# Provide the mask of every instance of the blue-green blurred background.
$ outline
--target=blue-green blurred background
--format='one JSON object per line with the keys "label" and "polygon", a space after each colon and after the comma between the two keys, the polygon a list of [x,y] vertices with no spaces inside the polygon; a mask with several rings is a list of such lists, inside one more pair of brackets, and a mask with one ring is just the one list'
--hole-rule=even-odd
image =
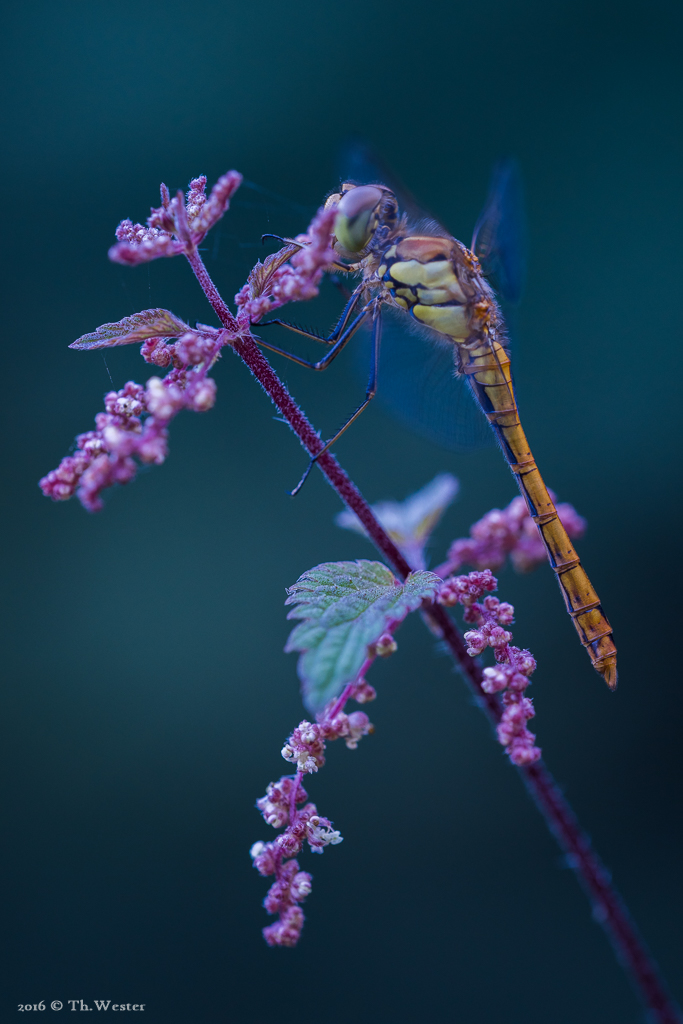
{"label": "blue-green blurred background", "polygon": [[[333,526],[339,500],[316,474],[295,502],[285,496],[305,465],[304,454],[242,365],[228,353],[217,370],[219,402],[208,415],[183,414],[173,425],[169,461],[113,494],[98,516],[44,500],[35,483],[91,424],[106,389],[150,374],[135,351],[69,352],[68,342],[99,324],[157,304],[188,318],[215,322],[186,265],[178,259],[131,270],[106,262],[118,219],[144,219],[163,179],[175,189],[202,171],[212,180],[231,166],[294,206],[246,189],[207,246],[206,261],[229,299],[258,254],[261,231],[298,232],[335,180],[334,152],[351,130],[369,137],[423,202],[467,242],[496,157],[514,154],[526,180],[531,252],[516,371],[520,404],[532,446],[549,485],[590,520],[580,551],[615,629],[620,655],[620,689],[609,695],[581,650],[548,568],[524,578],[502,572],[500,595],[517,606],[516,641],[536,653],[536,729],[547,759],[602,854],[679,998],[683,997],[680,631],[676,596],[680,481],[677,459],[681,256],[681,7],[668,2],[409,2],[286,3],[28,2],[6,8],[2,38],[4,186],[4,549],[3,820],[4,1020],[15,1019],[17,1003],[75,999],[146,1003],[146,1020],[167,1024],[238,1024],[312,1015],[328,1021],[634,1023],[642,1014],[586,901],[484,720],[418,620],[401,628],[399,654],[373,669],[375,734],[353,752],[332,746],[326,769],[310,781],[310,796],[344,834],[344,844],[300,862],[316,876],[299,949],[271,951],[260,938],[266,882],[249,866],[249,844],[271,836],[252,803],[284,769],[279,747],[302,715],[293,656],[285,656],[284,588],[320,560],[373,556],[365,540]],[[516,488],[497,451],[455,457],[421,441],[374,408],[337,444],[337,454],[370,500],[404,497],[444,469],[459,475],[463,491],[435,537],[433,561],[487,509],[508,503]],[[280,362],[277,368],[327,435],[358,400],[360,389],[349,354],[321,377]],[[325,328],[334,318],[340,297],[332,289],[296,316]]]}

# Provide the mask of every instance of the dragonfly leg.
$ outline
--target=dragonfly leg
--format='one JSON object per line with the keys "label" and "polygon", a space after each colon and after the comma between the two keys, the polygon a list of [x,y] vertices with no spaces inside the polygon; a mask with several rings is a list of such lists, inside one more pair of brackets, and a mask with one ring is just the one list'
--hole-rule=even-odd
{"label": "dragonfly leg", "polygon": [[358,300],[358,296],[353,296],[339,323],[328,339],[324,339],[312,333],[278,320],[270,321],[263,325],[277,323],[304,336],[318,341],[322,341],[332,346],[327,354],[319,361],[313,362],[266,342],[262,338],[254,337],[258,344],[267,349],[281,355],[302,366],[318,371],[325,370],[342,350],[364,321],[371,309],[374,300],[367,304],[339,334],[339,330],[346,324],[353,309]]}
{"label": "dragonfly leg", "polygon": [[291,240],[277,234],[271,233],[263,233],[261,236],[261,241],[262,245],[264,244],[266,239],[272,238],[285,244],[286,245],[293,245],[297,244]]}
{"label": "dragonfly leg", "polygon": [[381,341],[381,320],[379,303],[375,303],[375,307],[373,311],[373,334],[370,372],[365,399],[361,404],[336,433],[325,443],[323,447],[316,455],[312,457],[301,479],[294,489],[289,494],[293,497],[298,494],[309,475],[311,470],[316,462],[345,432],[359,417],[376,395],[380,347]]}
{"label": "dragonfly leg", "polygon": [[[278,318],[268,321],[257,323],[256,327],[278,325],[316,341],[331,345],[337,342],[347,327],[352,314],[360,299],[363,289],[362,282],[347,298],[345,306],[335,326],[328,337],[323,337],[312,331],[308,331],[288,322]],[[268,345],[258,338],[260,344],[282,354],[283,350]]]}

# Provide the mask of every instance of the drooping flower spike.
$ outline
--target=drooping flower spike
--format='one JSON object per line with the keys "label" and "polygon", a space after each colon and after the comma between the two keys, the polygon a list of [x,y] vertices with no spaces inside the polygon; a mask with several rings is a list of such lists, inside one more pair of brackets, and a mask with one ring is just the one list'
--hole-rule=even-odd
{"label": "drooping flower spike", "polygon": [[[311,891],[312,875],[301,870],[295,857],[307,843],[311,852],[321,854],[326,846],[339,844],[344,840],[339,831],[334,829],[330,820],[319,815],[315,804],[309,802],[301,781],[304,774],[317,772],[325,764],[324,749],[327,742],[343,737],[348,749],[356,749],[361,738],[374,730],[365,712],[344,713],[343,706],[351,698],[362,704],[375,698],[375,690],[360,677],[346,688],[340,700],[332,701],[318,717],[317,723],[303,720],[288,738],[281,752],[284,759],[297,766],[295,776],[284,776],[276,783],[269,783],[265,794],[256,804],[267,824],[282,831],[272,843],[256,842],[250,851],[254,866],[265,877],[274,875],[275,879],[263,902],[268,913],[278,914],[278,920],[263,929],[264,938],[270,946],[293,946],[297,944],[304,922],[304,915],[299,905]],[[396,644],[385,636],[382,650]]]}
{"label": "drooping flower spike", "polygon": [[468,645],[467,652],[470,657],[477,657],[488,647],[492,647],[497,665],[483,669],[482,689],[488,694],[501,693],[504,707],[501,719],[497,727],[497,737],[513,763],[520,767],[532,764],[541,758],[541,749],[535,745],[535,736],[526,727],[527,721],[535,715],[533,702],[524,695],[536,666],[536,661],[528,650],[522,650],[510,644],[513,635],[505,628],[514,621],[514,607],[506,602],[501,602],[489,593],[497,588],[497,582],[490,569],[448,578],[441,585],[437,600],[446,606],[463,605],[465,621],[478,627],[465,633],[464,638]]}
{"label": "drooping flower spike", "polygon": [[223,343],[220,332],[199,334],[188,330],[173,346],[160,339],[152,339],[143,344],[142,353],[147,362],[157,365],[173,365],[164,379],[154,376],[149,378],[145,387],[130,380],[121,390],[109,392],[105,397],[105,411],[95,416],[96,430],[76,436],[77,452],[63,459],[58,467],[42,478],[39,485],[45,495],[57,501],[68,500],[75,492],[88,512],[102,509],[102,491],[113,485],[129,483],[137,474],[137,463],[159,465],[165,461],[168,451],[168,424],[184,408],[204,413],[214,405],[216,394],[215,381],[206,373],[218,356]]}

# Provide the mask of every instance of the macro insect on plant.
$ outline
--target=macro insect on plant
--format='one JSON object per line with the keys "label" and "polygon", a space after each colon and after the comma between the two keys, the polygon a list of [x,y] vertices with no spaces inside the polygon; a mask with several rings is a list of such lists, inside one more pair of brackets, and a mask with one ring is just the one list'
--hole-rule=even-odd
{"label": "macro insect on plant", "polygon": [[[234,170],[221,177],[207,197],[205,177],[193,179],[186,196],[161,187],[161,202],[144,225],[122,220],[109,258],[130,267],[162,257],[186,256],[221,326],[190,325],[166,309],[143,310],[79,338],[71,347],[85,351],[140,342],[144,361],[168,372],[108,393],[94,429],[78,436],[76,451],[39,482],[45,495],[63,501],[76,494],[89,511],[101,509],[104,488],[133,480],[139,464],[161,464],[167,456],[169,424],[181,410],[207,411],[215,402],[216,386],[209,372],[227,348],[243,360],[346,506],[340,525],[363,531],[386,561],[327,562],[303,573],[287,595],[296,624],[286,648],[298,652],[304,702],[310,713],[288,737],[281,754],[295,771],[271,784],[257,805],[267,823],[281,831],[273,842],[257,842],[250,853],[261,875],[275,876],[264,905],[278,920],[263,931],[270,946],[295,946],[304,923],[300,904],[311,891],[311,877],[295,859],[306,844],[316,853],[341,841],[340,831],[310,803],[301,780],[322,768],[326,743],[341,737],[351,750],[373,729],[365,711],[345,711],[348,700],[364,705],[376,695],[365,678],[375,659],[396,651],[394,632],[406,616],[417,610],[453,658],[593,902],[595,911],[653,1020],[670,1023],[682,1020],[608,875],[543,762],[527,723],[535,711],[525,692],[537,663],[530,653],[511,644],[514,609],[493,595],[497,583],[491,571],[509,557],[520,568],[530,568],[550,553],[574,618],[597,668],[614,684],[614,650],[605,619],[601,636],[591,635],[600,607],[575,595],[588,584],[577,560],[568,566],[569,535],[578,536],[584,523],[569,505],[556,507],[532,461],[518,419],[496,304],[472,254],[445,234],[405,234],[393,191],[376,185],[341,188],[314,217],[306,232],[254,267],[232,314],[208,273],[198,249],[210,228],[224,215],[242,177]],[[357,257],[362,277],[331,339],[330,357],[364,318],[372,319],[376,370],[382,307],[402,299],[416,318],[448,327],[447,340],[512,463],[524,496],[487,515],[451,547],[445,562],[432,573],[425,568],[424,547],[432,527],[455,493],[455,480],[446,473],[401,505],[370,506],[331,453],[323,441],[264,356],[250,326],[285,303],[313,298],[325,272],[351,269],[347,257]],[[500,224],[496,195],[478,229],[487,258],[496,260],[496,226]],[[446,609],[460,604],[468,631],[462,636]],[[489,647],[495,662],[484,668],[478,658]],[[456,571],[466,563],[474,569],[465,575]]]}
{"label": "macro insect on plant", "polygon": [[[514,179],[514,165],[502,165],[475,229],[471,252],[434,222],[415,226],[399,210],[396,194],[383,184],[342,183],[340,192],[329,195],[324,208],[336,210],[333,246],[339,261],[334,268],[360,277],[334,331],[325,339],[279,319],[262,324],[276,323],[332,347],[322,359],[313,363],[259,339],[261,346],[318,371],[327,368],[364,322],[371,321],[373,334],[370,377],[365,401],[323,447],[325,452],[365,409],[377,392],[383,306],[402,311],[434,344],[448,348],[458,374],[466,378],[475,398],[493,430],[541,536],[580,639],[593,664],[612,690],[617,684],[616,653],[610,625],[538,470],[520,421],[511,373],[505,326],[499,306],[477,255],[481,256],[484,269],[502,267],[503,291],[516,291],[518,277],[508,268],[516,254],[509,251],[507,221],[516,215],[508,207]],[[454,373],[445,361],[441,372],[451,381]],[[318,453],[294,493],[300,488]]]}

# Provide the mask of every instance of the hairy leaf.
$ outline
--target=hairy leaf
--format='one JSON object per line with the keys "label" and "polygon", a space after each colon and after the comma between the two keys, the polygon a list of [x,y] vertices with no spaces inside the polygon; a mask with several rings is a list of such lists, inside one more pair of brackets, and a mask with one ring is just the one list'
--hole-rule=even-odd
{"label": "hairy leaf", "polygon": [[425,571],[411,573],[403,585],[382,563],[366,560],[322,564],[304,573],[293,587],[289,588],[286,604],[294,605],[287,618],[302,620],[290,634],[285,650],[301,652],[298,667],[306,707],[314,713],[340,694],[344,687],[356,677],[368,655],[368,646],[375,643],[385,631],[390,631],[426,599],[432,599],[441,580],[435,574]]}
{"label": "hairy leaf", "polygon": [[268,256],[262,264],[259,260],[250,273],[248,278],[249,292],[251,298],[257,298],[267,291],[273,276],[287,260],[299,250],[302,246],[290,244],[286,246],[277,252]]}
{"label": "hairy leaf", "polygon": [[115,323],[104,324],[95,331],[79,338],[68,347],[73,349],[84,350],[93,350],[140,342],[153,337],[163,338],[180,336],[191,328],[168,310],[158,308],[140,311]]}

